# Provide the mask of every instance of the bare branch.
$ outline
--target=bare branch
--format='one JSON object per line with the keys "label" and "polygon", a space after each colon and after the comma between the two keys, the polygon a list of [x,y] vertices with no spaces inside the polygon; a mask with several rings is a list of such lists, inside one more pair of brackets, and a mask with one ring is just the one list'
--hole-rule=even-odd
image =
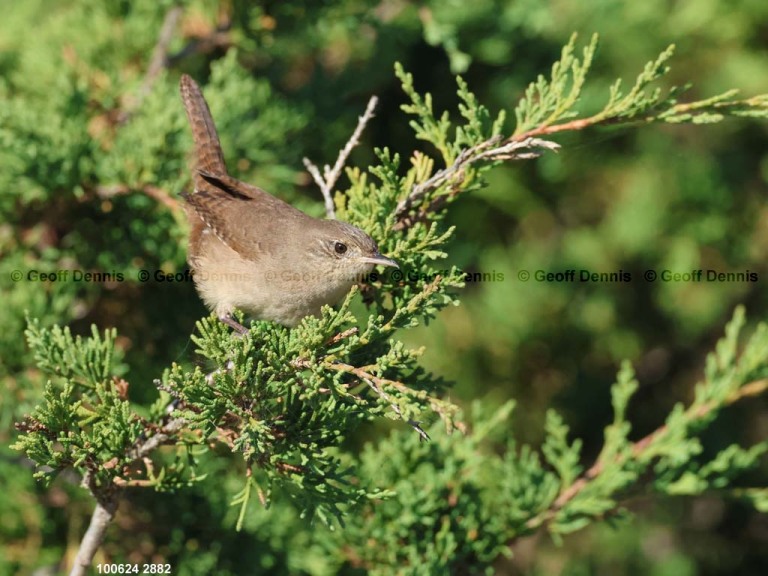
{"label": "bare branch", "polygon": [[306,156],[303,160],[305,166],[320,189],[324,199],[327,217],[331,219],[335,219],[335,210],[332,196],[332,192],[341,174],[343,168],[351,152],[359,143],[359,139],[367,123],[373,118],[375,108],[378,102],[377,96],[372,96],[369,101],[365,111],[363,115],[359,117],[357,126],[353,133],[340,153],[332,169],[326,165],[323,170],[322,177],[319,170]]}
{"label": "bare branch", "polygon": [[139,103],[143,100],[150,91],[153,85],[161,71],[168,66],[168,56],[169,46],[172,40],[183,11],[181,6],[176,5],[169,9],[165,16],[157,42],[154,48],[148,69],[143,82],[138,92],[137,98]]}
{"label": "bare branch", "polygon": [[[466,177],[465,169],[478,161],[489,162],[537,158],[544,150],[557,151],[560,145],[551,141],[530,137],[520,140],[509,140],[503,141],[501,137],[497,136],[470,148],[462,150],[452,165],[438,171],[425,181],[415,185],[407,197],[400,201],[395,209],[396,223],[393,229],[398,230],[407,229],[416,222],[426,219],[428,215],[442,207],[448,199],[460,191],[460,186]],[[430,193],[442,187],[448,187],[446,194],[436,197],[414,215],[409,214],[410,210]]]}
{"label": "bare branch", "polygon": [[118,123],[126,123],[150,92],[161,71],[168,66],[169,60],[168,50],[183,11],[181,6],[175,5],[167,11],[146,73],[141,85],[136,94],[121,112],[117,119]]}
{"label": "bare branch", "polygon": [[353,327],[335,335],[330,339],[326,342],[326,346],[332,345],[337,343],[353,335],[358,334],[359,330],[357,327]]}
{"label": "bare branch", "polygon": [[122,183],[106,185],[97,186],[95,189],[96,194],[103,199],[109,199],[114,196],[130,193],[134,191],[141,191],[169,209],[173,213],[180,213],[183,209],[181,203],[172,195],[168,191],[156,186],[149,184],[144,184],[133,188],[126,184]]}
{"label": "bare branch", "polygon": [[326,212],[326,216],[331,219],[335,219],[335,211],[332,198],[330,192],[325,184],[317,166],[311,162],[308,158],[304,157],[303,162],[306,168],[320,189],[323,196]]}
{"label": "bare branch", "polygon": [[137,446],[128,453],[129,458],[133,460],[142,459],[166,442],[188,422],[183,418],[175,418],[163,426],[160,431],[149,438],[142,444]]}
{"label": "bare branch", "polygon": [[117,510],[118,500],[115,494],[103,500],[98,500],[90,521],[89,526],[82,540],[72,568],[68,575],[73,576],[85,576],[88,574],[93,558],[98,550],[104,538],[107,529],[114,517]]}

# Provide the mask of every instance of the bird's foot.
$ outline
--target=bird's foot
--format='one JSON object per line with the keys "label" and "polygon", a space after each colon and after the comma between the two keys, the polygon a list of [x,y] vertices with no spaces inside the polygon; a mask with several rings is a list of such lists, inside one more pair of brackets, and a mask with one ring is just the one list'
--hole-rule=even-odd
{"label": "bird's foot", "polygon": [[249,331],[247,328],[235,320],[230,313],[219,316],[219,320],[223,323],[227,325],[232,328],[241,335],[246,335]]}

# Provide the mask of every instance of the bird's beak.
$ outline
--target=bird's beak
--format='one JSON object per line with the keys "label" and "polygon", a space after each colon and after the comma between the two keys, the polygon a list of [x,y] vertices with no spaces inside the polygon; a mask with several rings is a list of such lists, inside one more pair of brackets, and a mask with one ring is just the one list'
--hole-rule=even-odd
{"label": "bird's beak", "polygon": [[360,261],[373,264],[375,265],[388,266],[399,268],[399,264],[394,260],[386,257],[382,255],[377,251],[374,255],[370,257],[364,256],[359,258]]}

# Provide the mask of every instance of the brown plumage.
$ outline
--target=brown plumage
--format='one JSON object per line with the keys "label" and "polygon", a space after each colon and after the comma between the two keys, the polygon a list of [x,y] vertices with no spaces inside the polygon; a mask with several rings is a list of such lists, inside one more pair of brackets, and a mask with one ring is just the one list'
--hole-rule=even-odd
{"label": "brown plumage", "polygon": [[184,196],[191,229],[188,252],[188,260],[194,272],[196,286],[206,304],[230,325],[233,308],[239,308],[256,318],[275,321],[288,326],[295,326],[305,315],[318,315],[322,305],[336,303],[376,265],[397,266],[395,262],[381,255],[374,241],[360,229],[341,221],[316,219],[305,214],[257,187],[240,181],[228,175],[215,125],[206,102],[197,84],[188,75],[183,75],[180,84],[182,97],[195,141],[195,164],[192,176],[195,192]]}

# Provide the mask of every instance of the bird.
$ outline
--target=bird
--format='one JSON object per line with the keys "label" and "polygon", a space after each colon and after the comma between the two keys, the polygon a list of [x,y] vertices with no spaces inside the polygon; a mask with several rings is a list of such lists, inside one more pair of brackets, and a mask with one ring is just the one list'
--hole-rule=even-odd
{"label": "bird", "polygon": [[232,315],[236,308],[257,320],[266,320],[294,328],[307,316],[319,316],[321,307],[338,303],[356,283],[361,282],[377,265],[399,267],[397,262],[381,254],[376,243],[366,232],[346,222],[312,217],[254,185],[243,182],[229,175],[214,121],[198,84],[186,73],[180,78],[180,92],[194,139],[193,192],[182,194],[190,228],[188,260],[197,291],[206,305],[225,323],[241,333],[248,332]]}

